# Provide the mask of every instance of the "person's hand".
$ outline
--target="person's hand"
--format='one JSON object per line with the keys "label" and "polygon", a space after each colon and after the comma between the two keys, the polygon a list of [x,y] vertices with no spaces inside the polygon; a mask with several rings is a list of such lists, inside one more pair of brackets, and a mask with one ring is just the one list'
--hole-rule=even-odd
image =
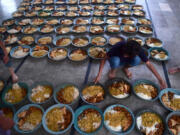
{"label": "person's hand", "polygon": [[100,76],[97,76],[94,80],[94,82],[95,84],[99,82],[100,78]]}
{"label": "person's hand", "polygon": [[3,58],[4,63],[7,64],[9,60],[9,58],[6,54]]}
{"label": "person's hand", "polygon": [[6,116],[1,115],[0,118],[0,127],[5,130],[7,130],[11,129],[14,125],[14,123],[12,119],[8,118],[4,117]]}
{"label": "person's hand", "polygon": [[166,82],[162,79],[160,80],[159,81],[161,90],[162,89],[168,88],[167,87]]}

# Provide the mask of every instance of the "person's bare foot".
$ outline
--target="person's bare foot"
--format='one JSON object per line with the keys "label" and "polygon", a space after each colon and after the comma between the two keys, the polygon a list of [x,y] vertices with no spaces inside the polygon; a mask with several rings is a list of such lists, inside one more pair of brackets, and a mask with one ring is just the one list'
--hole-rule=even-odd
{"label": "person's bare foot", "polygon": [[13,74],[12,77],[12,81],[13,83],[17,83],[19,78],[18,77],[16,74]]}
{"label": "person's bare foot", "polygon": [[132,79],[132,72],[129,71],[128,68],[124,67],[123,70],[128,79]]}
{"label": "person's bare foot", "polygon": [[109,79],[112,79],[116,77],[116,70],[115,69],[111,69],[109,72],[108,77],[109,75]]}

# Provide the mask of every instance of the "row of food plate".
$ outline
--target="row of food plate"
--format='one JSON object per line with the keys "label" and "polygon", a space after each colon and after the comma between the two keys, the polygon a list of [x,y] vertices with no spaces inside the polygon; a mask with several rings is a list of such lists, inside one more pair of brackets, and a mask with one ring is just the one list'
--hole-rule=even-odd
{"label": "row of food plate", "polygon": [[111,5],[106,6],[104,5],[57,5],[45,6],[41,5],[35,6],[20,6],[17,11],[22,11],[20,12],[29,11],[38,11],[43,10],[50,11],[55,10],[64,11],[68,10],[75,11],[79,11],[79,10],[83,11],[88,10],[86,11],[101,10],[127,10],[125,9],[134,10],[142,10],[145,8],[141,5],[132,5],[122,4],[116,5],[118,4],[113,4]]}
{"label": "row of food plate", "polygon": [[150,20],[146,18],[135,19],[130,17],[119,19],[120,18],[108,17],[102,18],[104,17],[100,17],[84,18],[80,17],[75,19],[63,18],[59,19],[55,18],[50,18],[46,19],[42,18],[29,19],[15,19],[17,20],[10,19],[3,21],[2,26],[0,26],[0,33],[4,34],[7,30],[7,27],[10,27],[14,25],[21,26],[31,25],[35,26],[46,25],[51,25],[55,26],[60,25],[68,26],[77,25],[91,25],[89,24],[96,25],[137,25],[135,26],[144,25],[150,25],[151,27],[152,23],[151,20]]}
{"label": "row of food plate", "polygon": [[93,1],[89,0],[41,0],[33,1],[29,0],[31,1],[22,1],[20,4],[20,6],[24,6],[37,5],[42,5],[40,4],[47,5],[60,5],[58,4],[63,5],[61,4],[65,5],[64,4],[70,5],[79,4],[115,4],[113,3],[118,4],[124,4],[122,3],[129,4],[135,4],[136,2],[136,0],[91,0]]}
{"label": "row of food plate", "polygon": [[[98,84],[90,83],[82,88],[82,90],[75,85],[71,83],[62,84],[54,89],[51,83],[47,82],[40,82],[33,84],[29,91],[28,85],[24,83],[20,83],[12,85],[7,86],[3,91],[2,96],[3,102],[10,107],[24,101],[27,96],[29,100],[33,104],[27,105],[18,110],[14,116],[15,125],[15,129],[20,133],[30,133],[34,131],[41,126],[41,120],[45,130],[49,133],[54,134],[62,134],[68,130],[74,124],[75,129],[82,134],[90,134],[95,133],[104,125],[111,133],[118,134],[122,133],[127,134],[133,130],[135,123],[137,127],[141,134],[146,133],[149,135],[151,132],[156,133],[159,135],[163,135],[166,128],[163,120],[160,115],[153,111],[148,109],[144,110],[137,114],[135,119],[133,112],[127,107],[123,105],[113,105],[106,108],[103,115],[101,110],[94,105],[98,104],[103,102],[106,98],[107,92],[112,97],[118,99],[122,99],[127,98],[133,93],[139,98],[143,100],[150,101],[154,101],[159,98],[160,101],[165,108],[171,111],[176,111],[168,116],[166,121],[170,129],[171,133],[176,131],[173,135],[177,135],[178,129],[177,131],[178,122],[180,118],[179,112],[180,110],[179,102],[180,100],[180,93],[178,90],[170,89],[170,88],[160,91],[159,87],[154,83],[148,80],[139,80],[135,81],[132,85],[127,81],[120,78],[116,78],[116,79],[109,81],[108,80],[104,87],[102,84]],[[90,105],[83,106],[77,109],[74,113],[70,106],[72,106],[78,101],[80,97],[86,103]],[[50,106],[44,113],[44,109],[41,106],[49,101],[53,97],[57,105]],[[11,111],[11,115],[7,108],[5,114],[9,116],[13,117],[12,110]],[[177,124],[170,123],[175,120]],[[168,121],[172,118],[171,122]],[[64,121],[63,119],[67,119]]]}

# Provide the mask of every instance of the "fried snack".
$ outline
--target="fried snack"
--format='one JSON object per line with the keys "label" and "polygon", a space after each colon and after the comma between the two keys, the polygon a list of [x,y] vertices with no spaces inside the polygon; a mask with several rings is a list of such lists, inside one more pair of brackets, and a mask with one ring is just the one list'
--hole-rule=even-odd
{"label": "fried snack", "polygon": [[38,29],[37,28],[32,26],[27,26],[29,27],[25,27],[23,31],[23,33],[28,34],[32,34],[36,32],[37,32]]}
{"label": "fried snack", "polygon": [[73,50],[70,55],[70,59],[74,61],[81,61],[86,59],[87,57],[87,52],[85,50],[79,49],[75,49],[77,50]]}
{"label": "fried snack", "polygon": [[140,84],[136,85],[134,89],[137,95],[142,98],[145,99],[150,100],[156,98],[158,96],[158,92],[157,88],[156,88],[153,86],[149,84],[141,83],[143,84]]}
{"label": "fried snack", "polygon": [[67,13],[66,11],[66,16],[70,17],[74,17],[78,16],[77,12],[73,11],[68,11]]}
{"label": "fried snack", "polygon": [[7,29],[5,28],[7,27],[2,26],[0,26],[0,34],[4,33],[4,31],[5,33]]}
{"label": "fried snack", "polygon": [[96,16],[104,16],[105,14],[105,12],[100,10],[94,10],[93,15]]}
{"label": "fried snack", "polygon": [[60,22],[59,21],[58,19],[50,19],[46,21],[46,24],[49,25],[56,25]]}
{"label": "fried snack", "polygon": [[9,26],[14,24],[15,22],[15,20],[11,19],[9,20],[5,20],[3,23],[4,26]]}
{"label": "fried snack", "polygon": [[138,42],[142,47],[144,44],[143,40],[137,37],[131,37],[133,38],[129,38],[128,41],[132,40]]}
{"label": "fried snack", "polygon": [[104,121],[105,119],[105,124],[112,130],[116,132],[123,132],[127,131],[132,124],[132,122],[133,120],[131,115],[129,111],[122,107],[121,107],[118,106],[114,107],[111,109],[107,111],[106,110]]}
{"label": "fried snack", "polygon": [[146,112],[142,114],[139,117],[138,116],[136,121],[138,129],[142,132],[141,133],[148,135],[163,135],[164,130],[164,126],[162,121],[160,117],[156,114],[151,112]]}
{"label": "fried snack", "polygon": [[122,24],[130,25],[134,25],[135,23],[135,21],[131,18],[123,18],[122,20]]}
{"label": "fried snack", "polygon": [[105,94],[105,92],[102,86],[98,85],[89,85],[91,86],[86,86],[82,91],[82,95],[85,100],[90,103],[98,103],[104,100]]}
{"label": "fried snack", "polygon": [[66,50],[62,48],[55,48],[57,49],[53,49],[50,53],[50,57],[55,60],[61,60],[65,58],[66,58],[67,54],[68,54],[67,50]]}
{"label": "fried snack", "polygon": [[119,16],[119,14],[117,10],[109,10],[107,13],[108,16]]}
{"label": "fried snack", "polygon": [[133,33],[137,31],[135,30],[137,30],[135,26],[128,25],[124,25],[126,26],[123,26],[123,31],[129,33]]}
{"label": "fried snack", "polygon": [[139,32],[143,33],[144,34],[152,34],[153,33],[153,29],[151,27],[145,26],[140,26],[139,28]]}
{"label": "fried snack", "polygon": [[73,23],[74,22],[70,19],[62,19],[60,24],[65,25],[72,25]]}
{"label": "fried snack", "polygon": [[82,131],[87,133],[91,133],[95,131],[100,127],[102,120],[100,113],[97,110],[93,109],[90,108],[85,110],[78,116],[78,126]]}
{"label": "fried snack", "polygon": [[52,42],[52,37],[48,36],[43,37],[39,38],[37,42],[42,45],[45,45],[53,43]]}
{"label": "fried snack", "polygon": [[118,24],[119,22],[120,21],[116,18],[108,18],[106,21],[106,23],[111,25],[114,24]]}
{"label": "fried snack", "polygon": [[138,18],[138,23],[142,25],[151,25],[153,23],[149,20],[144,18],[140,18],[139,20]]}
{"label": "fried snack", "polygon": [[0,93],[2,91],[5,85],[3,81],[1,79],[0,81]]}
{"label": "fried snack", "polygon": [[51,86],[47,85],[39,85],[35,87],[32,89],[32,92],[30,96],[31,100],[35,103],[41,103],[47,101],[52,96],[53,92],[53,88]]}
{"label": "fried snack", "polygon": [[59,38],[56,42],[56,45],[59,46],[66,46],[70,44],[71,43],[71,39],[68,37],[61,37],[63,38]]}
{"label": "fried snack", "polygon": [[8,44],[12,44],[16,42],[18,40],[17,36],[13,35],[8,35],[6,39],[4,41],[6,45]]}
{"label": "fried snack", "polygon": [[163,94],[161,98],[162,101],[165,106],[175,111],[179,111],[180,109],[180,95],[174,94],[176,93],[168,92],[164,94]]}
{"label": "fried snack", "polygon": [[149,38],[146,40],[146,44],[151,47],[161,47],[162,46],[162,42],[158,39],[154,38]]}
{"label": "fried snack", "polygon": [[56,17],[60,17],[64,15],[64,12],[60,11],[54,11],[52,14],[52,16]]}
{"label": "fried snack", "polygon": [[36,18],[32,20],[31,23],[33,25],[37,25],[35,26],[42,25],[44,23],[44,19],[40,18]]}
{"label": "fried snack", "polygon": [[33,17],[37,15],[37,12],[35,11],[27,11],[25,14],[26,17]]}
{"label": "fried snack", "polygon": [[28,48],[23,48],[22,46],[18,46],[17,49],[14,50],[13,56],[19,58],[26,56],[29,52],[31,50]]}
{"label": "fried snack", "polygon": [[104,32],[104,28],[100,26],[91,26],[90,28],[90,32],[93,34],[100,34]]}
{"label": "fried snack", "polygon": [[26,25],[30,24],[31,20],[29,19],[23,19],[19,21],[18,24],[19,25],[25,26]]}
{"label": "fried snack", "polygon": [[0,108],[0,111],[2,111],[5,117],[8,118],[13,119],[14,113],[12,109],[10,108],[2,107],[4,108]]}
{"label": "fried snack", "polygon": [[71,31],[70,27],[65,27],[67,26],[63,27],[58,27],[56,30],[57,33],[60,34],[66,34],[70,32]]}
{"label": "fried snack", "polygon": [[100,47],[94,47],[90,48],[89,52],[91,57],[96,58],[105,58],[106,54],[107,53],[105,49]]}
{"label": "fried snack", "polygon": [[108,25],[107,27],[107,31],[112,33],[119,32],[120,32],[120,26],[118,25]]}
{"label": "fried snack", "polygon": [[120,14],[126,16],[130,16],[132,12],[130,11],[132,10],[125,9],[127,10],[122,10],[121,9]]}
{"label": "fried snack", "polygon": [[164,60],[168,58],[168,56],[165,51],[161,50],[155,50],[155,49],[150,52],[150,53],[153,58]]}
{"label": "fried snack", "polygon": [[78,47],[82,47],[87,46],[89,42],[88,38],[83,37],[81,38],[76,38],[72,41],[74,45]]}
{"label": "fried snack", "polygon": [[55,132],[61,131],[67,129],[70,124],[72,120],[72,113],[65,107],[63,107],[59,108],[57,107],[52,109],[47,113],[46,118],[46,124],[49,129]]}
{"label": "fried snack", "polygon": [[92,39],[91,43],[98,46],[104,46],[106,42],[106,39],[105,38],[101,36],[99,36],[92,38]]}
{"label": "fried snack", "polygon": [[111,37],[109,40],[109,44],[112,45],[114,45],[119,42],[123,41],[125,40],[121,37]]}
{"label": "fried snack", "polygon": [[8,30],[6,31],[10,34],[15,34],[20,32],[21,30],[21,26],[14,26]]}
{"label": "fried snack", "polygon": [[180,123],[180,115],[173,115],[169,118],[168,122],[168,126],[170,130],[173,134],[174,135],[178,135],[179,134],[179,130],[178,130]]}
{"label": "fried snack", "polygon": [[79,18],[76,20],[76,24],[83,25],[85,25],[89,23],[89,20],[87,20],[89,19]]}
{"label": "fried snack", "polygon": [[30,45],[34,42],[34,38],[31,36],[25,36],[21,38],[18,42],[18,44],[23,45]]}
{"label": "fried snack", "polygon": [[44,25],[41,29],[40,31],[43,33],[49,33],[54,31],[54,27],[50,25]]}
{"label": "fried snack", "polygon": [[76,33],[82,33],[87,32],[87,30],[86,26],[81,25],[79,26],[74,26],[72,31]]}
{"label": "fried snack", "polygon": [[36,57],[40,57],[44,56],[48,54],[49,48],[46,46],[42,46],[36,45],[32,52],[32,56]]}
{"label": "fried snack", "polygon": [[104,19],[102,18],[93,18],[92,20],[92,24],[96,24],[99,25],[104,23]]}
{"label": "fried snack", "polygon": [[75,86],[71,85],[67,85],[69,86],[65,86],[64,88],[59,89],[59,91],[57,93],[57,98],[60,103],[65,104],[70,104],[74,102],[72,101],[74,101],[78,98],[79,94],[79,92],[78,90]]}
{"label": "fried snack", "polygon": [[26,89],[21,87],[17,84],[13,84],[12,88],[11,88],[6,92],[5,97],[6,102],[13,104],[15,104],[23,100],[27,94],[27,93]]}
{"label": "fried snack", "polygon": [[26,131],[30,131],[34,129],[41,123],[43,114],[42,110],[36,107],[32,106],[30,107],[26,110],[23,111],[18,114],[18,119],[19,117],[18,124],[18,128],[21,130]]}
{"label": "fried snack", "polygon": [[134,10],[133,13],[135,16],[144,17],[145,16],[145,12],[144,12],[141,10]]}
{"label": "fried snack", "polygon": [[109,92],[113,97],[120,98],[124,98],[128,96],[129,96],[130,92],[130,87],[131,89],[130,85],[123,81],[116,81],[112,83],[109,87]]}

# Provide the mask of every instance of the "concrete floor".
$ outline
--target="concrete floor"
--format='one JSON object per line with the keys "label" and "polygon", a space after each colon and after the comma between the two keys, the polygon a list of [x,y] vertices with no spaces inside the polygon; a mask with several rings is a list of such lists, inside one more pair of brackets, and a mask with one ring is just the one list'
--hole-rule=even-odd
{"label": "concrete floor", "polygon": [[[37,81],[50,81],[56,88],[56,86],[65,82],[71,82],[76,84],[80,87],[82,86],[87,69],[89,61],[88,60],[84,62],[80,63],[75,63],[68,60],[56,63],[50,61],[46,58],[36,60],[30,57],[28,57],[20,68],[17,73],[19,75],[20,81],[26,82],[30,86]],[[180,27],[180,16],[178,16],[180,12],[180,0],[173,0],[173,2],[170,0],[148,0],[148,4],[150,9],[151,14],[158,37],[164,42],[164,47],[170,52],[171,56],[171,60],[166,64],[167,68],[175,66],[180,65],[180,59],[178,59],[180,47],[178,44],[178,39],[180,36],[179,25]],[[109,105],[117,103],[122,104],[127,106],[136,114],[140,110],[144,108],[149,108],[155,110],[163,116],[164,120],[169,112],[170,111],[165,110],[162,106],[158,101],[151,103],[143,101],[137,98],[133,94],[130,97],[124,100],[117,100],[110,98],[112,97],[107,96],[105,101],[101,104],[97,106],[103,110]],[[11,13],[15,11],[19,4],[21,0],[0,0],[0,24],[3,20],[11,17]],[[133,82],[135,79],[144,78],[158,83],[156,79],[152,74],[143,64],[138,66],[130,69],[133,73],[133,79],[128,81]],[[93,81],[98,71],[99,62],[93,60],[91,67],[90,74],[88,80],[89,82]],[[180,73],[174,75],[169,75],[170,82],[173,88],[180,89],[180,82],[179,84]],[[8,79],[9,75],[2,63],[0,63],[1,70],[0,71],[0,76],[6,80]],[[107,62],[100,82],[103,83],[107,81],[107,73],[110,67]],[[152,61],[159,72],[164,79],[164,70],[163,72],[162,64]],[[104,127],[96,134],[101,135],[112,135]],[[46,135],[47,133],[41,127],[39,130],[31,135]],[[13,67],[16,68],[21,62],[21,60],[13,60]],[[146,12],[147,10],[145,0],[137,0],[137,3],[144,5]],[[117,76],[125,78],[124,74],[119,70]],[[128,135],[137,135],[139,134],[135,129]],[[20,134],[13,131],[12,135],[18,135]],[[164,5],[166,10],[161,9]],[[74,135],[79,135],[76,131]],[[54,104],[53,100],[50,105]],[[146,16],[149,16],[148,11]],[[65,134],[70,134],[70,131]],[[164,134],[168,135],[168,133]],[[169,8],[166,7],[169,6]]]}

